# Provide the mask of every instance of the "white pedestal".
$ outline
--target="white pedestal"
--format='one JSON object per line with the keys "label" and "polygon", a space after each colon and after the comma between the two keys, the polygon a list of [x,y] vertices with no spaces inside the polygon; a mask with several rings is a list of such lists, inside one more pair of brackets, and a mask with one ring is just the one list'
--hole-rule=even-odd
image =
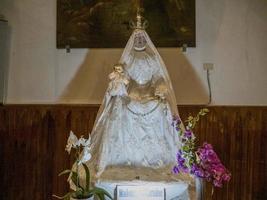
{"label": "white pedestal", "polygon": [[[193,194],[189,194],[189,186],[188,184],[180,182],[151,182],[134,180],[134,181],[106,181],[98,181],[95,186],[102,188],[106,190],[111,194],[114,199],[115,200],[117,200],[116,196],[117,192],[117,186],[143,186],[144,188],[150,186],[159,186],[165,189],[165,200],[195,200],[195,193]],[[138,199],[141,200],[146,200],[144,199]]]}

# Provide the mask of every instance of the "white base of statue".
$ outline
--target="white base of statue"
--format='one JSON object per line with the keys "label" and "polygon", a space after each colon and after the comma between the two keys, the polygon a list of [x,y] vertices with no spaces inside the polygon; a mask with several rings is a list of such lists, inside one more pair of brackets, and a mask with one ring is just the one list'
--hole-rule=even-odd
{"label": "white base of statue", "polygon": [[[102,188],[106,190],[111,194],[114,199],[114,200],[118,200],[117,197],[117,190],[118,186],[142,186],[143,189],[148,189],[152,186],[156,186],[163,189],[165,193],[165,195],[164,200],[194,200],[196,199],[196,195],[192,188],[190,189],[189,185],[185,183],[179,182],[151,182],[138,180],[135,180],[131,181],[98,181],[95,186]],[[131,198],[124,198],[127,199],[133,199]],[[152,199],[150,198],[146,198],[148,199]],[[108,200],[108,198],[105,199]],[[147,200],[143,199],[141,200]],[[139,188],[141,187],[136,187]]]}

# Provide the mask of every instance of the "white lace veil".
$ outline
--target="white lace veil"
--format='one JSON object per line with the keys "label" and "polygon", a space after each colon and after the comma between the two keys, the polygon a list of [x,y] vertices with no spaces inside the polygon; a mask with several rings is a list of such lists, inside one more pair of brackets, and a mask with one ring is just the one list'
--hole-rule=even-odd
{"label": "white lace veil", "polygon": [[[127,43],[122,55],[120,59],[120,63],[125,64],[123,63],[127,63],[131,56],[131,53],[136,50],[134,50],[134,43],[136,35],[138,35],[138,37],[144,37],[146,42],[146,49],[148,49],[152,52],[154,59],[157,62],[155,63],[159,68],[159,76],[163,78],[165,86],[167,87],[167,92],[166,97],[169,104],[171,108],[173,115],[178,115],[177,104],[175,95],[170,78],[166,67],[159,53],[148,35],[145,30],[141,29],[135,29],[130,37],[130,38]],[[128,64],[125,65],[125,70],[127,71]]]}
{"label": "white lace veil", "polygon": [[[100,107],[96,118],[95,123],[91,132],[91,148],[92,158],[89,163],[90,169],[95,169],[91,172],[95,174],[102,170],[98,167],[101,166],[101,159],[100,155],[102,150],[104,147],[102,141],[109,136],[105,130],[105,126],[109,123],[109,117],[113,112],[114,104],[118,105],[118,101],[120,101],[121,97],[111,96],[108,91],[105,94],[103,101]],[[129,58],[132,51],[134,51],[134,41],[136,34],[141,34],[145,38],[146,42],[146,49],[153,53],[154,58],[154,64],[156,64],[159,69],[158,72],[161,78],[163,79],[165,87],[167,87],[167,90],[165,96],[168,103],[171,111],[173,115],[178,115],[178,113],[175,95],[173,89],[170,78],[167,71],[166,67],[159,53],[147,34],[145,30],[137,29],[133,31],[133,32],[130,38],[127,43],[119,62],[122,63],[126,63]],[[127,71],[127,65],[125,65],[125,71]],[[116,113],[119,115],[121,113]]]}

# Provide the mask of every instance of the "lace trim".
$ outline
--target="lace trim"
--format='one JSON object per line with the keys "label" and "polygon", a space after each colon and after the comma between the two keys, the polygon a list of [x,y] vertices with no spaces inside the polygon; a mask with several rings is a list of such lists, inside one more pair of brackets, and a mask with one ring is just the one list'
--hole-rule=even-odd
{"label": "lace trim", "polygon": [[128,105],[126,106],[129,111],[133,114],[138,116],[142,116],[143,117],[148,115],[152,113],[159,107],[160,103],[159,101],[156,106],[146,113],[141,113],[135,112],[128,107]]}

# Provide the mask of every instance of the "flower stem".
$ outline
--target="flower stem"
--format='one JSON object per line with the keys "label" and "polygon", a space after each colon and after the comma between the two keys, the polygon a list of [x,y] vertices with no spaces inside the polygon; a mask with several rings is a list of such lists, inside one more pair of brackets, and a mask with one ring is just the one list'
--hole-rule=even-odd
{"label": "flower stem", "polygon": [[78,165],[79,161],[80,149],[80,145],[76,151],[76,170],[77,176],[76,189],[77,192],[79,185],[79,172]]}

